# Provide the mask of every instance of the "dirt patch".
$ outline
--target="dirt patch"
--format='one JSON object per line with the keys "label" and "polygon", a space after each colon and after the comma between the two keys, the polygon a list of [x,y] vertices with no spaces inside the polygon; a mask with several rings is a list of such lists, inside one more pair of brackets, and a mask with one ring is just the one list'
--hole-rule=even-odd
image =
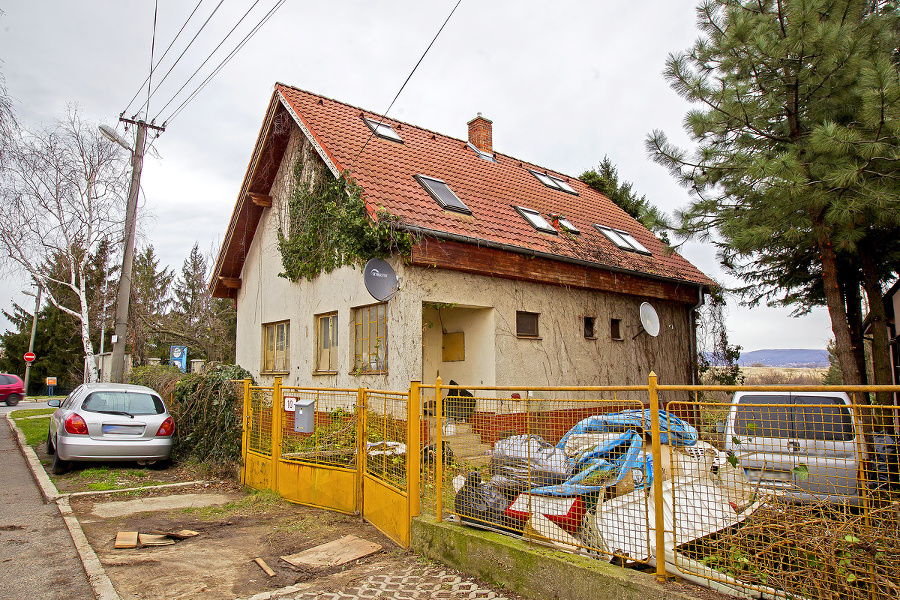
{"label": "dirt patch", "polygon": [[[223,506],[140,513],[106,519],[97,518],[94,513],[95,504],[106,502],[107,498],[74,498],[71,503],[86,535],[123,599],[204,597],[214,599],[246,597],[265,591],[302,583],[309,584],[310,590],[341,589],[376,571],[391,572],[418,563],[416,556],[405,551],[360,518],[287,503],[265,494],[235,494],[235,501]],[[280,558],[351,534],[381,544],[382,551],[341,566],[328,568],[294,567]],[[118,531],[189,530],[200,532],[199,536],[180,541],[170,546],[117,550],[112,547]],[[252,559],[258,557],[264,559],[277,574],[269,578]]]}

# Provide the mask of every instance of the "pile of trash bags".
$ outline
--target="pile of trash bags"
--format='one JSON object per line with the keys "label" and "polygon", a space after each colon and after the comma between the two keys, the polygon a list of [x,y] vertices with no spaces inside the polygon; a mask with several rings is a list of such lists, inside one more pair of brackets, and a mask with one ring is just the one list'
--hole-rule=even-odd
{"label": "pile of trash bags", "polygon": [[699,441],[697,429],[675,416],[660,410],[661,443],[664,447],[663,464],[656,470],[649,448],[651,410],[631,410],[588,417],[575,425],[554,446],[535,435],[515,435],[495,442],[491,456],[487,481],[476,471],[457,478],[454,511],[465,524],[519,534],[531,532],[562,546],[584,546],[594,527],[591,518],[600,513],[602,503],[614,498],[627,499],[631,495],[641,503],[655,477],[662,476],[664,481],[673,477],[673,473],[711,481],[716,487],[716,497],[727,513],[735,514],[749,503],[748,489],[742,470],[730,467],[723,455],[710,445]]}

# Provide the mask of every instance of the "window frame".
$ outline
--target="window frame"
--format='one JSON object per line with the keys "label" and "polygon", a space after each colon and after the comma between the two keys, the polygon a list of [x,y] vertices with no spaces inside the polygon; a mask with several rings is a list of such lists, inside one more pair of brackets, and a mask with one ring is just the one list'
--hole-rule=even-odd
{"label": "window frame", "polygon": [[[387,374],[389,369],[388,354],[387,301],[353,308],[353,347],[352,374],[358,375],[365,374]],[[375,344],[371,335],[373,324],[375,328]],[[375,313],[375,320],[371,319],[373,309]],[[361,318],[365,317],[365,323]],[[381,317],[379,322],[379,312]],[[364,333],[369,335],[364,337]],[[363,356],[367,357],[364,361]]]}
{"label": "window frame", "polygon": [[[331,312],[315,315],[316,322],[315,327],[316,334],[315,341],[315,362],[313,372],[316,374],[333,374],[338,372],[338,351],[339,347],[338,330],[339,319],[337,310]],[[330,334],[328,341],[329,345],[326,349],[322,347],[322,323],[327,320]],[[328,350],[329,361],[328,368],[322,368],[322,352]]]}
{"label": "window frame", "polygon": [[[540,334],[539,318],[540,313],[528,311],[516,311],[516,336],[521,339],[541,339]],[[527,331],[523,331],[522,324],[520,319],[524,317],[534,317],[534,332],[533,334]]]}
{"label": "window frame", "polygon": [[[290,320],[283,320],[263,324],[262,346],[262,360],[261,373],[267,374],[274,373],[289,373],[290,369]],[[282,333],[282,344],[283,346],[279,353],[279,329]],[[269,331],[272,330],[272,349],[269,348]],[[271,368],[270,365],[270,352],[271,354]]]}
{"label": "window frame", "polygon": [[[439,205],[442,209],[470,215],[473,213],[451,188],[447,183],[440,179],[422,174],[416,174],[413,177]],[[448,204],[442,199],[438,191],[432,184],[438,184],[444,187],[449,194],[459,203],[459,206]]]}
{"label": "window frame", "polygon": [[538,179],[542,184],[551,189],[555,189],[571,195],[579,196],[578,192],[567,182],[560,178],[549,174],[548,172],[542,172],[538,170],[531,169],[527,169],[534,177]]}
{"label": "window frame", "polygon": [[565,216],[558,214],[550,213],[551,220],[556,220],[560,227],[564,229],[569,233],[578,235],[582,232],[570,222]]}
{"label": "window frame", "polygon": [[610,317],[610,339],[617,341],[624,341],[624,336],[622,330],[622,319]]}
{"label": "window frame", "polygon": [[583,331],[584,339],[591,340],[597,340],[596,329],[596,317],[586,315],[582,317],[583,323]]}
{"label": "window frame", "polygon": [[[538,231],[556,235],[558,232],[549,221],[546,220],[538,211],[521,206],[515,206],[516,211],[530,224]],[[540,224],[542,221],[545,225]]]}
{"label": "window frame", "polygon": [[[363,119],[370,131],[377,137],[398,143],[404,144],[403,140],[392,126],[386,122],[378,121],[369,117],[363,117]],[[391,132],[389,134],[383,132],[384,128]]]}
{"label": "window frame", "polygon": [[652,256],[651,252],[639,242],[628,232],[597,224],[593,224],[594,228],[620,249],[648,256]]}

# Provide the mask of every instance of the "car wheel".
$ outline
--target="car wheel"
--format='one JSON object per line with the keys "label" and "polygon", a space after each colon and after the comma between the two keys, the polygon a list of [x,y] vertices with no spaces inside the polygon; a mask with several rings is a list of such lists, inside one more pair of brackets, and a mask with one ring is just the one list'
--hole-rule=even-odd
{"label": "car wheel", "polygon": [[46,443],[46,451],[48,455],[53,455],[55,451],[52,441],[51,433],[52,432],[48,431]]}
{"label": "car wheel", "polygon": [[68,470],[68,461],[63,460],[59,458],[59,454],[57,451],[54,455],[51,471],[54,474],[65,474]]}
{"label": "car wheel", "polygon": [[9,406],[14,406],[18,404],[22,397],[17,394],[10,394],[7,398],[5,403]]}

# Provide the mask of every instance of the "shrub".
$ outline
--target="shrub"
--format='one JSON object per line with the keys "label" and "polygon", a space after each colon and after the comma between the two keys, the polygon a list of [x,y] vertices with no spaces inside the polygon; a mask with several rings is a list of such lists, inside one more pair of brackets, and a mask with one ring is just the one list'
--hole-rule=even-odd
{"label": "shrub", "polygon": [[239,365],[211,365],[203,374],[184,374],[173,367],[153,366],[134,369],[129,381],[153,388],[168,400],[168,408],[176,423],[176,431],[174,439],[173,458],[219,463],[239,462],[241,456],[242,380],[252,376]]}

